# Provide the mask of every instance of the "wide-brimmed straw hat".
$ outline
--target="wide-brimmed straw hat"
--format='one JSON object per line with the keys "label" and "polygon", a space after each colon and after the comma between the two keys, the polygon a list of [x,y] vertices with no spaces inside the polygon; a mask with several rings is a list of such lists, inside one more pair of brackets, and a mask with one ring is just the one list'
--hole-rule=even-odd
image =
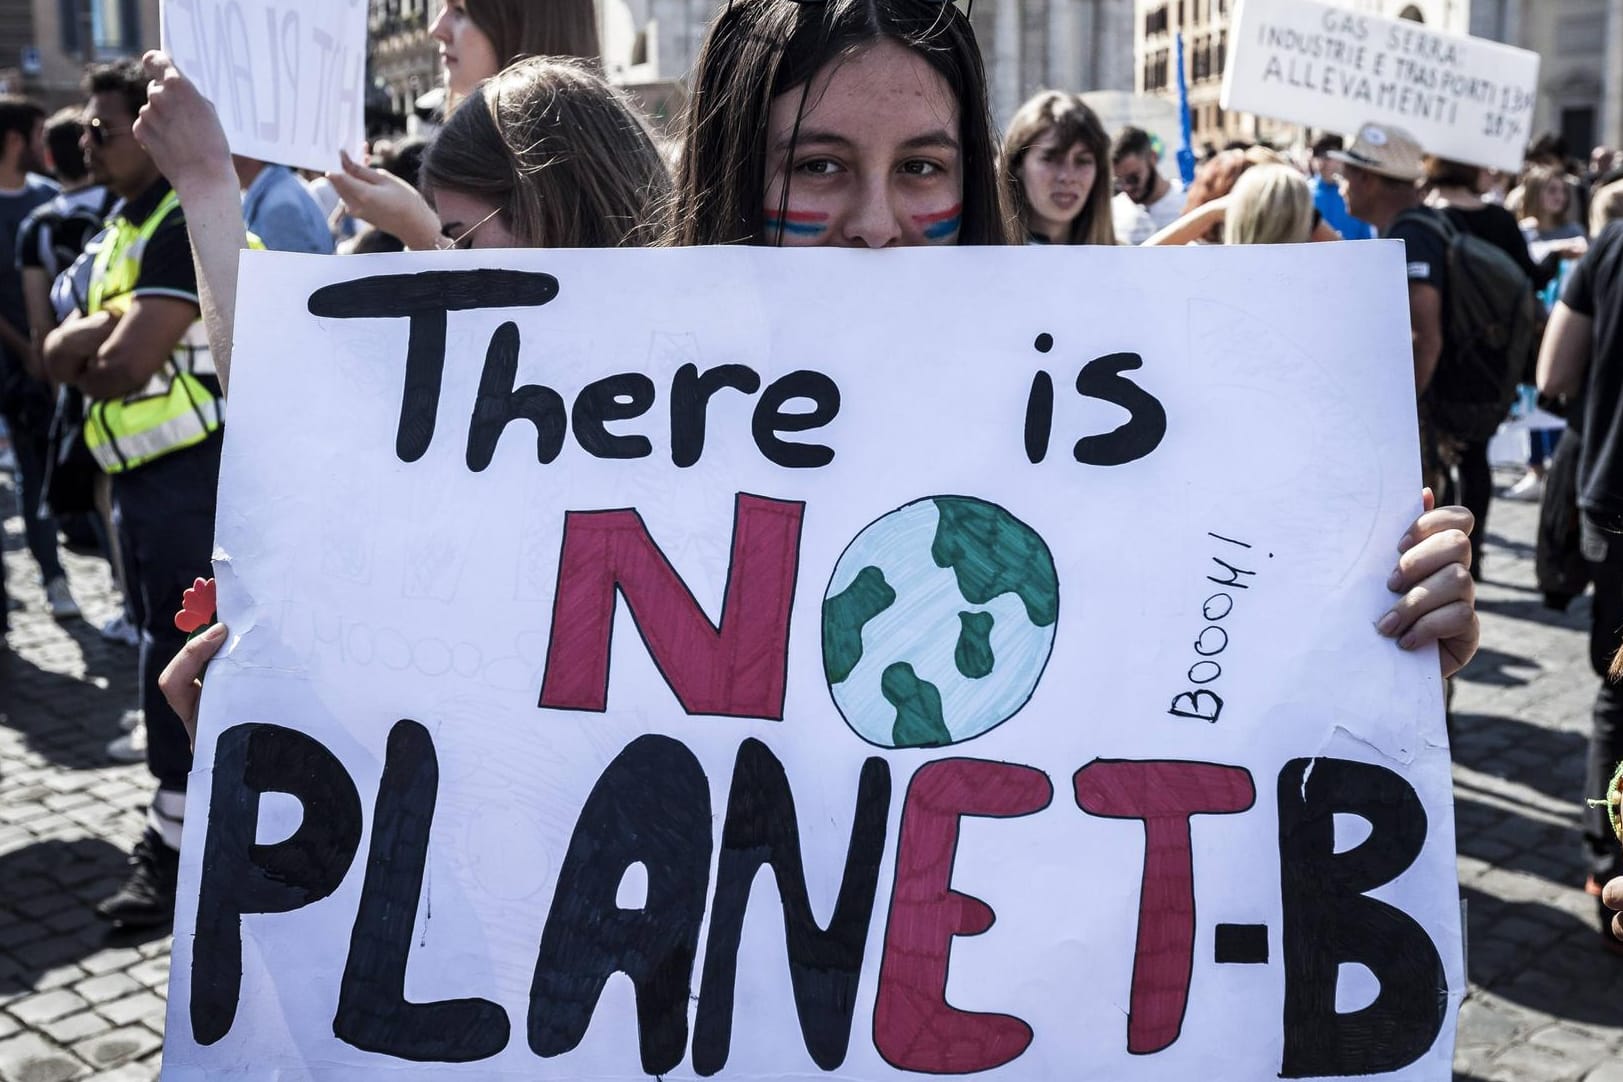
{"label": "wide-brimmed straw hat", "polygon": [[1390,179],[1412,182],[1419,180],[1423,174],[1423,149],[1410,133],[1399,127],[1369,122],[1361,128],[1353,144],[1345,150],[1328,152],[1329,158]]}

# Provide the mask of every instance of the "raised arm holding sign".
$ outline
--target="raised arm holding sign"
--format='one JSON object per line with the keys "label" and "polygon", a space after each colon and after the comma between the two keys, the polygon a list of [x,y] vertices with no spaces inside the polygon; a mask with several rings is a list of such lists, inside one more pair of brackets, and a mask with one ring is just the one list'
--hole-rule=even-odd
{"label": "raised arm holding sign", "polygon": [[216,108],[234,153],[267,162],[324,170],[336,166],[340,149],[358,153],[365,139],[364,119],[367,8],[363,0],[162,0],[160,14],[163,49]]}

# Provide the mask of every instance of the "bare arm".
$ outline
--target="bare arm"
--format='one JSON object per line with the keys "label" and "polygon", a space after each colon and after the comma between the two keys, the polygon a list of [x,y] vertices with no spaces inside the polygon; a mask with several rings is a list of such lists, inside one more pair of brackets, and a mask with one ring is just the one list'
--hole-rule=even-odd
{"label": "bare arm", "polygon": [[199,301],[213,360],[223,388],[228,388],[240,252],[248,246],[238,181],[230,160],[224,133],[212,106],[162,52],[148,52],[143,61],[148,77],[153,81],[133,132],[171,183],[184,209],[196,273]]}
{"label": "bare arm", "polygon": [[55,312],[50,301],[51,280],[42,267],[27,266],[22,269],[22,286],[30,330],[32,350],[27,359],[29,375],[42,382],[47,380],[43,359],[45,337],[56,324]]}
{"label": "bare arm", "polygon": [[1188,212],[1153,235],[1143,243],[1142,247],[1183,245],[1193,242],[1210,231],[1213,227],[1222,224],[1229,202],[1228,197],[1222,197],[1210,201]]}
{"label": "bare arm", "polygon": [[119,318],[112,312],[104,310],[89,316],[76,314],[48,332],[43,341],[43,358],[46,371],[51,380],[58,383],[71,383],[76,381],[111,334]]}
{"label": "bare arm", "polygon": [[1427,283],[1410,282],[1408,287],[1412,334],[1416,393],[1423,393],[1433,379],[1442,350],[1441,295],[1437,288]]}
{"label": "bare arm", "polygon": [[112,399],[132,394],[146,385],[160,370],[197,316],[197,309],[190,302],[171,297],[146,296],[135,298],[124,316],[117,320],[108,336],[74,381],[87,396],[96,399]]}
{"label": "bare arm", "polygon": [[1558,302],[1552,312],[1542,341],[1538,359],[1536,380],[1540,393],[1553,397],[1571,396],[1580,390],[1591,358],[1593,320],[1589,317],[1578,313],[1562,302]]}

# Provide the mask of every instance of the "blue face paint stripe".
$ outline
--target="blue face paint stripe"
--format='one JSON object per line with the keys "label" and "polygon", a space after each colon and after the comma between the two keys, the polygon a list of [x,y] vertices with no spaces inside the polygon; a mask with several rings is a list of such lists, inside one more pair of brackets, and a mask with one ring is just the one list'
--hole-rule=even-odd
{"label": "blue face paint stripe", "polygon": [[817,236],[826,231],[826,225],[790,221],[786,223],[775,217],[768,217],[765,222],[766,228],[770,230],[780,230],[788,234],[799,236]]}
{"label": "blue face paint stripe", "polygon": [[953,235],[959,231],[961,223],[961,214],[928,226],[923,230],[923,234],[926,239],[935,240],[944,239]]}

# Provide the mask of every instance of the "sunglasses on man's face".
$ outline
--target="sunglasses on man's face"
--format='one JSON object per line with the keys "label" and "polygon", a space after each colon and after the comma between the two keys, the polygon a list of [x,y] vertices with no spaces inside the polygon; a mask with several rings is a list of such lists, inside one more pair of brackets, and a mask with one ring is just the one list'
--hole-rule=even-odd
{"label": "sunglasses on man's face", "polygon": [[105,146],[110,139],[132,132],[132,127],[120,128],[110,128],[98,117],[87,119],[84,123],[86,133],[91,143],[98,148]]}

